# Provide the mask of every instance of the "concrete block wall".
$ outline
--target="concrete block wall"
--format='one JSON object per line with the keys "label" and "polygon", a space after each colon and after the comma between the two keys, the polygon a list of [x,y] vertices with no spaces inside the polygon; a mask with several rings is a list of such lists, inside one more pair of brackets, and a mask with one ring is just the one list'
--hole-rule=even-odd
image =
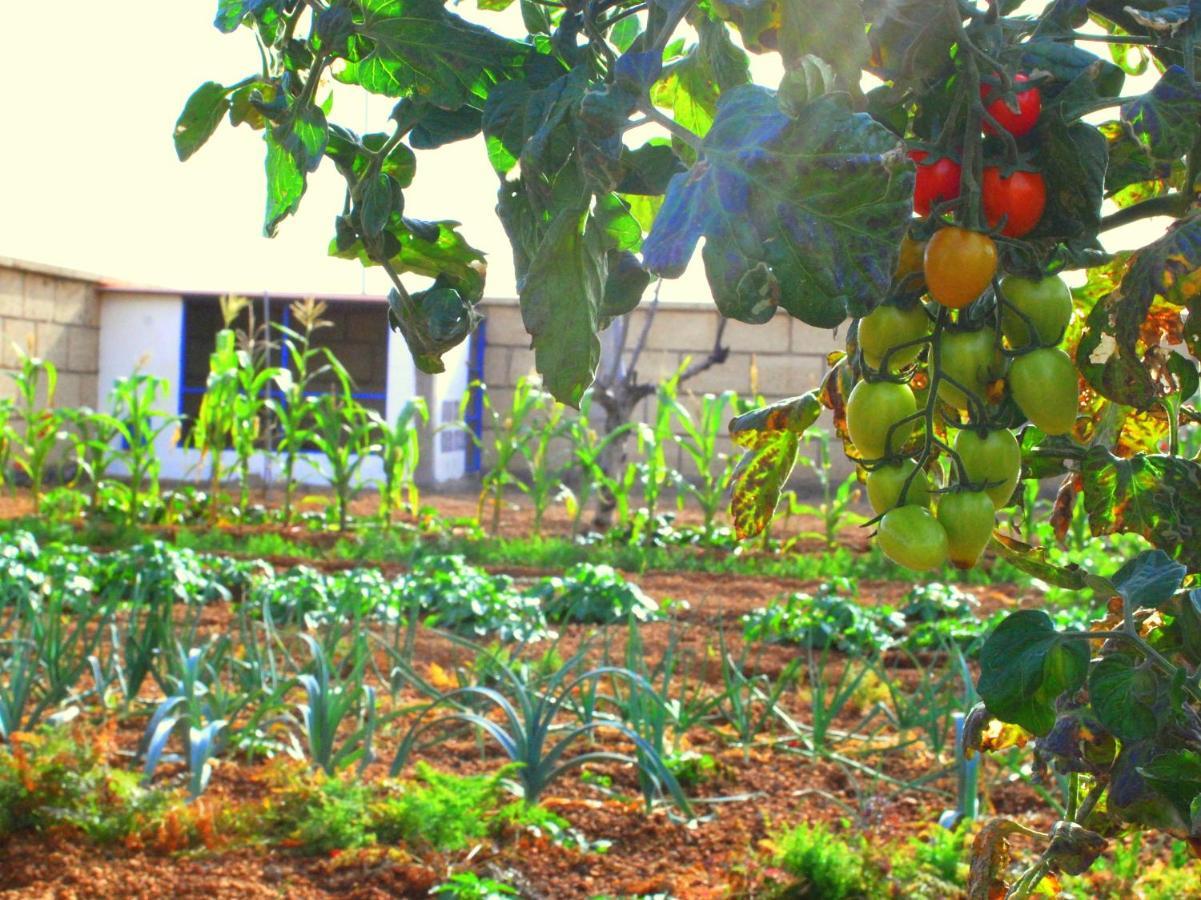
{"label": "concrete block wall", "polygon": [[[771,322],[755,326],[733,321],[727,322],[722,341],[730,350],[728,360],[688,380],[681,393],[695,415],[703,394],[733,390],[744,398],[761,395],[769,402],[803,393],[819,386],[827,370],[827,354],[842,346],[842,332],[814,329],[780,311]],[[705,358],[713,346],[720,319],[712,303],[660,304],[637,367],[642,380],[653,383],[672,374],[690,357],[694,362]],[[514,385],[521,376],[534,374],[533,356],[516,301],[488,300],[483,304],[486,326],[485,380],[497,408],[503,409],[511,398]],[[627,349],[635,344],[645,322],[645,309],[632,314]],[[655,401],[652,397],[642,403],[635,417],[647,422],[653,416]],[[687,455],[679,450],[673,464],[687,475],[693,468]],[[838,448],[831,448],[840,474],[853,470]],[[721,438],[726,453],[735,450],[728,438]],[[806,481],[803,470],[798,470],[799,481]]]}
{"label": "concrete block wall", "polygon": [[0,397],[15,397],[15,384],[5,373],[20,370],[18,349],[50,360],[59,369],[55,406],[96,406],[99,345],[99,305],[97,281],[93,277],[67,270],[0,257]]}

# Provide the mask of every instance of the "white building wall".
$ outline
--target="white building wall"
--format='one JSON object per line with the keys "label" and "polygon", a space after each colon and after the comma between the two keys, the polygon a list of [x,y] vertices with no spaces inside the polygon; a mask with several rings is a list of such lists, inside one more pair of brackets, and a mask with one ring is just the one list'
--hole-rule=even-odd
{"label": "white building wall", "polygon": [[[165,410],[178,414],[183,373],[183,338],[184,302],[180,294],[106,291],[100,304],[100,338],[97,407],[110,411],[109,394],[117,379],[132,374],[136,369],[166,379],[170,390],[160,403]],[[465,435],[433,431],[440,424],[457,420],[459,400],[467,383],[467,343],[446,355],[448,373],[418,382],[415,366],[401,335],[389,330],[387,349],[388,378],[385,409],[388,420],[393,422],[406,402],[426,388],[431,420],[421,452],[433,461],[428,470],[436,482],[462,477],[466,467]],[[162,479],[203,481],[208,478],[209,464],[196,450],[177,445],[173,428],[156,440]],[[328,484],[320,454],[304,454],[294,473],[299,482],[316,487]],[[254,454],[251,473],[269,484],[278,482],[278,470],[270,454]],[[365,483],[382,477],[382,461],[375,454],[365,461],[359,473]],[[228,450],[222,457],[223,468],[233,480],[236,455]]]}

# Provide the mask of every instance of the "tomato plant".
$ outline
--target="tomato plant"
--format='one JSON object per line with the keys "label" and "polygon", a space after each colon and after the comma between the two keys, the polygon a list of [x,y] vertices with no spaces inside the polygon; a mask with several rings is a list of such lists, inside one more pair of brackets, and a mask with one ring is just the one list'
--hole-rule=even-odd
{"label": "tomato plant", "polygon": [[[1157,549],[1106,575],[1057,566],[1001,528],[987,547],[1061,590],[1089,589],[1113,604],[1094,632],[1062,632],[1038,609],[1015,612],[993,634],[981,660],[977,746],[997,746],[1001,722],[1026,731],[1067,777],[1059,820],[1020,874],[1005,864],[1007,835],[1032,829],[997,821],[978,839],[975,896],[1028,896],[1050,872],[1084,870],[1120,830],[1142,827],[1201,843],[1201,594],[1201,462],[1181,450],[1181,429],[1196,425],[1201,322],[1201,96],[1196,48],[1201,15],[1188,3],[1136,8],[1115,0],[1023,4],[993,0],[881,0],[869,3],[667,2],[522,3],[523,36],[509,37],[480,23],[508,3],[487,3],[468,20],[438,0],[220,0],[217,27],[252,29],[260,49],[242,81],[204,83],[188,100],[174,132],[180,158],[193,155],[227,116],[263,145],[267,188],[264,228],[270,235],[300,206],[312,172],[331,165],[347,183],[330,250],[340,257],[383,268],[392,283],[388,317],[427,372],[477,325],[487,266],[456,222],[405,202],[426,150],[478,139],[500,183],[496,210],[511,240],[522,314],[546,390],[577,405],[601,363],[600,331],[638,306],[653,279],[682,277],[698,251],[719,313],[749,324],[779,323],[778,311],[824,330],[859,320],[820,390],[740,417],[734,435],[747,454],[736,495],[743,537],[769,522],[804,432],[827,406],[853,457],[876,485],[874,503],[910,501],[878,513],[878,543],[889,556],[915,568],[941,565],[953,551],[947,528],[914,497],[970,495],[983,522],[982,491],[998,506],[1018,495],[1017,479],[1061,479],[1061,493],[1077,496],[1094,534],[1137,533]],[[331,73],[343,85],[388,97],[392,117],[364,134],[336,123],[321,87]],[[864,326],[877,307],[914,311],[921,303],[937,314],[931,325],[889,335],[888,312]],[[966,562],[984,529],[964,529],[954,500],[942,515],[956,533],[955,561]],[[747,52],[776,55],[786,74],[778,84],[755,85]],[[1112,229],[1144,221],[1156,228],[1132,235],[1120,253],[1105,244]],[[1072,310],[1051,277],[1073,272]],[[1143,94],[1126,71],[1145,71],[1154,84]],[[922,278],[914,277],[913,249],[924,244]],[[942,160],[960,165],[957,191]]]}

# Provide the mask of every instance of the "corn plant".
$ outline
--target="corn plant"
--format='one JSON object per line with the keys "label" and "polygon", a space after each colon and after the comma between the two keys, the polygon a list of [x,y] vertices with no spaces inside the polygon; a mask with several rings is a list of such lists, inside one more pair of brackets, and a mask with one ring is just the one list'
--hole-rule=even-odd
{"label": "corn plant", "polygon": [[621,439],[636,426],[632,423],[625,423],[603,437],[590,423],[594,394],[588,390],[581,399],[578,415],[567,419],[563,433],[570,446],[571,472],[574,477],[574,490],[564,485],[563,497],[572,522],[572,534],[578,534],[583,514],[598,491],[602,490],[619,499],[619,505],[628,509],[628,492],[618,479],[608,477],[601,463],[605,453],[613,442]]}
{"label": "corn plant", "polygon": [[678,405],[678,388],[681,371],[673,376],[660,382],[657,388],[657,401],[653,423],[636,423],[637,447],[641,458],[628,464],[621,480],[624,490],[616,497],[618,518],[623,519],[629,514],[629,500],[636,486],[641,495],[642,505],[634,517],[631,543],[654,534],[653,525],[663,493],[667,486],[678,478],[676,471],[669,461],[669,451],[675,444],[673,425]]}
{"label": "corn plant", "polygon": [[381,416],[371,413],[376,422],[383,469],[383,476],[379,483],[380,500],[379,515],[381,525],[390,528],[395,510],[404,508],[412,515],[417,514],[419,493],[416,483],[416,475],[420,460],[420,425],[428,424],[429,412],[424,398],[414,397],[406,402],[394,422],[390,426]]}
{"label": "corn plant", "polygon": [[223,473],[223,453],[230,445],[234,428],[235,404],[240,387],[238,380],[239,361],[235,334],[229,327],[217,332],[204,392],[198,412],[190,433],[191,443],[200,453],[202,461],[207,455],[210,466],[210,522],[215,521],[218,513],[218,499]]}
{"label": "corn plant", "polygon": [[179,416],[155,408],[156,401],[169,395],[168,380],[136,371],[132,376],[117,379],[111,392],[112,424],[121,443],[117,457],[125,464],[130,494],[130,521],[136,520],[144,496],[154,497],[157,493],[160,462],[155,442],[161,434],[178,425]]}
{"label": "corn plant", "polygon": [[685,496],[691,496],[701,508],[705,535],[711,534],[718,514],[727,501],[727,494],[737,460],[734,455],[720,451],[719,439],[724,435],[731,412],[737,403],[737,395],[731,390],[717,395],[709,393],[702,395],[698,417],[694,419],[684,404],[676,400],[672,408],[675,421],[682,431],[675,440],[692,461],[697,473],[691,480],[676,472],[678,505],[683,509]]}
{"label": "corn plant", "polygon": [[532,532],[535,537],[540,537],[546,511],[555,500],[563,495],[562,469],[553,462],[552,443],[566,433],[569,427],[565,418],[565,407],[547,397],[545,417],[534,430],[531,439],[522,445],[522,452],[526,459],[530,478],[527,490],[533,510]]}
{"label": "corn plant", "polygon": [[[360,633],[352,643],[352,660],[346,680],[339,685],[334,682],[325,650],[311,635],[301,634],[312,655],[315,672],[302,674],[298,678],[306,693],[306,703],[300,705],[299,710],[311,761],[329,774],[358,760],[360,773],[373,758],[372,743],[376,725],[376,697],[374,688],[364,683],[364,670],[369,654],[365,637]],[[351,718],[357,718],[357,725],[338,748],[335,744],[340,727]]]}
{"label": "corn plant", "polygon": [[90,518],[96,516],[100,510],[102,490],[110,467],[122,450],[116,444],[118,433],[117,423],[110,414],[96,411],[86,406],[63,411],[69,428],[68,435],[73,444],[77,470],[76,478],[82,476],[87,479],[88,487],[87,511]]}
{"label": "corn plant", "polygon": [[[507,413],[497,410],[485,385],[477,382],[471,387],[479,390],[484,411],[490,419],[486,437],[472,435],[471,439],[483,450],[490,461],[490,468],[482,475],[477,517],[483,522],[485,505],[491,503],[491,533],[498,533],[504,493],[507,487],[515,487],[523,493],[528,493],[529,487],[513,471],[517,460],[527,455],[527,445],[536,437],[530,420],[551,402],[549,395],[542,391],[534,379],[523,376],[517,381],[512,402]],[[470,399],[465,394],[464,405]]]}
{"label": "corn plant", "polygon": [[[614,719],[602,718],[561,726],[556,721],[569,710],[573,695],[599,682],[618,678],[652,695],[654,689],[635,673],[613,667],[600,667],[581,672],[587,654],[581,649],[550,677],[530,680],[528,671],[508,665],[492,654],[500,684],[496,688],[471,685],[441,693],[408,666],[398,663],[397,676],[433,698],[411,724],[392,762],[391,773],[395,778],[408,762],[423,734],[460,724],[472,725],[496,742],[512,762],[520,765],[517,777],[526,803],[536,804],[548,786],[567,771],[590,762],[613,761],[635,765],[648,776],[647,781],[665,787],[680,808],[688,814],[690,807],[679,785],[654,748],[630,727]],[[588,751],[568,757],[567,752],[576,741],[602,728],[615,730],[638,749],[637,758],[611,751]],[[490,651],[454,637],[455,642],[482,655]],[[502,716],[500,724],[483,712],[489,707]],[[450,706],[453,710],[432,715]]]}
{"label": "corn plant", "polygon": [[349,376],[341,365],[331,358],[331,364],[339,386],[335,392],[317,396],[313,409],[314,424],[311,439],[324,461],[324,467],[318,462],[310,461],[326,478],[334,492],[337,523],[340,530],[347,528],[349,502],[358,481],[361,469],[369,455],[379,451],[377,422],[370,412],[354,399]]}
{"label": "corn plant", "polygon": [[290,373],[279,378],[279,396],[270,398],[269,405],[279,428],[276,446],[280,459],[284,493],[282,517],[285,524],[291,524],[295,497],[295,467],[302,451],[311,439],[311,420],[314,402],[309,395],[313,382],[328,372],[329,349],[313,347],[312,338],[315,332],[333,324],[323,318],[328,304],[311,299],[291,303],[291,315],[301,324],[298,330],[276,322],[273,326],[280,334],[289,355]]}
{"label": "corn plant", "polygon": [[806,538],[816,538],[822,540],[828,550],[838,547],[838,537],[845,528],[868,521],[866,517],[853,510],[862,493],[857,474],[852,473],[839,483],[834,476],[830,447],[831,441],[829,433],[819,429],[806,435],[806,440],[816,447],[816,458],[799,453],[797,458],[799,463],[812,469],[817,477],[821,499],[817,504],[801,502],[795,491],[786,491],[782,499],[784,508],[782,514],[785,519],[798,515],[814,516],[821,521],[821,531],[805,530],[795,535],[786,546],[790,546],[798,540]]}
{"label": "corn plant", "polygon": [[11,445],[13,462],[30,482],[34,511],[39,513],[44,482],[55,448],[65,435],[61,427],[63,420],[62,413],[53,406],[59,376],[54,362],[31,355],[17,348],[20,364],[18,369],[7,373],[16,386],[15,423],[12,419],[6,420],[6,439]]}

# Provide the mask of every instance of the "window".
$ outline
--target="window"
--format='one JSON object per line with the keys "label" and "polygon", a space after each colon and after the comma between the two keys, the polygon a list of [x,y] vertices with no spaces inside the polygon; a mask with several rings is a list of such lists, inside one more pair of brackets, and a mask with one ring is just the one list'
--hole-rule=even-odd
{"label": "window", "polygon": [[[385,305],[370,301],[330,301],[324,318],[332,324],[313,332],[313,345],[329,348],[346,369],[354,385],[354,397],[364,406],[384,415],[387,396],[388,329]],[[186,295],[183,300],[179,410],[185,417],[184,436],[199,410],[209,371],[209,359],[214,347],[216,336],[224,325],[218,295]],[[268,296],[253,299],[252,306],[256,323],[271,322],[293,328],[290,300]],[[290,366],[287,347],[277,329],[272,327],[269,365]],[[331,375],[313,384],[313,393],[331,391],[336,385]],[[243,311],[233,325],[244,333],[249,323],[249,311]],[[276,429],[264,428],[264,436],[273,434]]]}

